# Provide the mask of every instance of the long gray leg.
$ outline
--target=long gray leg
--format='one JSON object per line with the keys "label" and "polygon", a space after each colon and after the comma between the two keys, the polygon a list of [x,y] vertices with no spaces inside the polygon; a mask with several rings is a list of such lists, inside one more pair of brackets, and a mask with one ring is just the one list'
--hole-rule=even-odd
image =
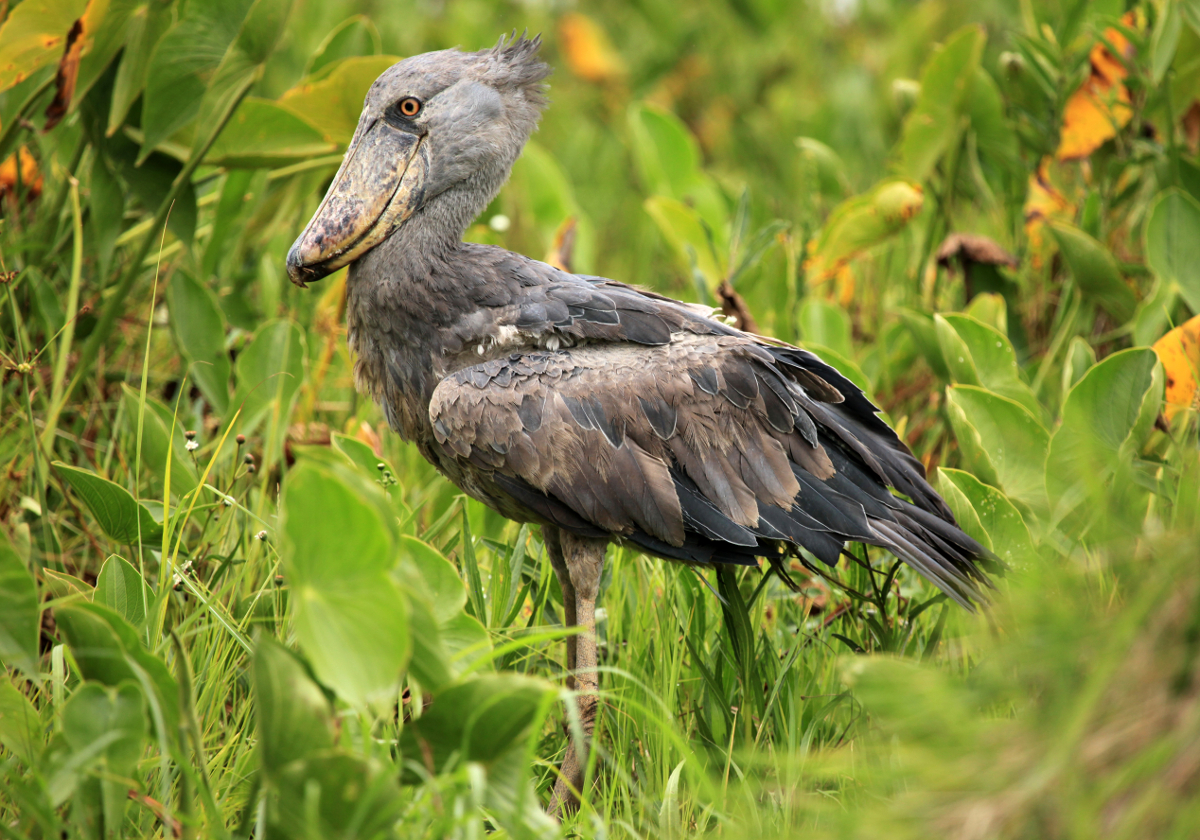
{"label": "long gray leg", "polygon": [[598,709],[598,662],[595,621],[595,605],[608,540],[578,537],[567,532],[559,531],[560,556],[566,568],[574,594],[575,609],[573,618],[584,630],[575,637],[575,683],[576,697],[584,739],[580,744],[571,738],[551,800],[549,813],[558,818],[577,809]]}
{"label": "long gray leg", "polygon": [[[575,591],[561,545],[561,533],[558,528],[551,526],[542,526],[543,539],[552,568],[559,583],[563,598],[564,612],[564,622],[567,627],[573,627],[577,625]],[[566,639],[567,653],[566,669],[568,674],[566,683],[569,690],[574,690],[575,686],[574,674],[576,669],[576,636],[572,635]]]}

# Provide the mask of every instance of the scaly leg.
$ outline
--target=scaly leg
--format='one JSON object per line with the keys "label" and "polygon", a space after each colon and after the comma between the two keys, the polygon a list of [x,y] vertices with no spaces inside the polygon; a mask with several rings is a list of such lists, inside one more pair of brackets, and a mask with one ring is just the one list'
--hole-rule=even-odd
{"label": "scaly leg", "polygon": [[[577,625],[575,591],[561,545],[560,529],[552,526],[542,526],[543,539],[551,565],[561,589],[564,608],[564,623],[566,627],[573,627]],[[567,655],[566,653],[567,687],[570,691],[575,689],[575,681],[577,637],[573,635],[566,639]]]}
{"label": "scaly leg", "polygon": [[598,657],[595,618],[595,604],[608,540],[582,537],[559,531],[560,555],[568,572],[575,600],[574,618],[584,631],[575,637],[575,689],[583,736],[582,744],[571,738],[552,797],[549,810],[552,817],[560,818],[578,807],[590,745],[598,709]]}

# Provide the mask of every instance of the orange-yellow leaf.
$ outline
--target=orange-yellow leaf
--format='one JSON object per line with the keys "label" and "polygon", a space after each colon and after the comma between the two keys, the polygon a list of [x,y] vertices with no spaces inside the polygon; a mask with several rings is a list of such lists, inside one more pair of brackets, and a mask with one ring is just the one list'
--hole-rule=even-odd
{"label": "orange-yellow leaf", "polygon": [[1035,173],[1031,175],[1024,210],[1025,228],[1030,247],[1031,260],[1034,267],[1042,266],[1047,244],[1045,233],[1045,222],[1050,219],[1059,218],[1071,219],[1074,214],[1074,208],[1071,203],[1053,183],[1050,170],[1051,159],[1045,156],[1040,163]]}
{"label": "orange-yellow leaf", "polygon": [[67,112],[73,99],[84,43],[85,25],[84,18],[77,19],[68,33],[66,45],[58,66],[55,82],[55,95],[45,113],[46,119],[43,130],[48,131],[55,127]]}
{"label": "orange-yellow leaf", "polygon": [[570,13],[563,16],[558,22],[558,32],[564,47],[564,56],[572,73],[586,81],[596,83],[605,83],[618,80],[624,76],[626,71],[623,61],[612,45],[603,29],[592,19],[580,13]]}
{"label": "orange-yellow leaf", "polygon": [[29,197],[39,196],[42,190],[43,180],[37,163],[26,147],[22,146],[17,152],[10,156],[0,164],[0,195],[11,194],[16,188],[18,177],[18,159],[20,164],[20,180],[23,189]]}
{"label": "orange-yellow leaf", "polygon": [[1197,378],[1200,373],[1200,314],[1168,332],[1152,346],[1162,363],[1166,378],[1165,413],[1169,421],[1179,410],[1186,408],[1200,409],[1200,399],[1198,393]]}
{"label": "orange-yellow leaf", "polygon": [[[1086,157],[1111,138],[1130,121],[1132,114],[1130,94],[1123,81],[1128,74],[1126,67],[1101,40],[1093,46],[1089,56],[1091,71],[1089,76],[1069,98],[1065,107],[1057,157],[1061,160],[1071,160]],[[1112,27],[1105,29],[1104,38],[1126,61],[1133,56],[1134,48],[1120,31]],[[1128,25],[1134,25],[1134,17],[1127,15],[1123,20]]]}

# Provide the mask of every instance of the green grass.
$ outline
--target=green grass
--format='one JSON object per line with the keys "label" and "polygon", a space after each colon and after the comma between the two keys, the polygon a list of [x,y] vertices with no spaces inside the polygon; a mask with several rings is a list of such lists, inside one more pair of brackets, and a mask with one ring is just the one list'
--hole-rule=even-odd
{"label": "green grass", "polygon": [[[1197,798],[1200,481],[1195,410],[1166,403],[1200,360],[1161,366],[1147,346],[1200,312],[1200,282],[1189,250],[1200,237],[1200,159],[1184,119],[1200,86],[1200,21],[1191,3],[732,2],[604,4],[575,19],[556,6],[455,2],[443,6],[259,1],[243,32],[230,30],[246,11],[190,4],[198,26],[239,69],[233,87],[213,85],[218,59],[169,89],[183,108],[177,121],[153,85],[183,71],[172,48],[156,55],[145,94],[134,65],[154,52],[115,16],[100,19],[66,118],[42,132],[62,43],[13,54],[30,1],[12,6],[0,37],[0,161],[23,147],[22,165],[0,170],[0,362],[0,835],[7,837],[681,837],[1193,837]],[[381,410],[355,393],[341,313],[341,276],[300,292],[285,281],[283,257],[331,178],[363,90],[388,58],[453,45],[481,48],[512,27],[544,32],[554,100],[534,143],[470,236],[542,258],[575,219],[574,267],[710,304],[728,280],[764,332],[816,349],[877,399],[968,531],[1006,561],[990,610],[970,616],[881,550],[820,577],[797,565],[798,595],[755,570],[695,570],[611,548],[603,577],[599,626],[603,704],[583,808],[560,828],[541,814],[570,733],[561,597],[535,528],[523,528],[466,499],[386,429]],[[1092,48],[1124,36],[1128,119],[1084,161],[1054,160],[1067,103],[1089,73]],[[969,266],[936,254],[952,232],[982,234],[1016,256],[1016,266]],[[187,34],[183,3],[165,3],[150,25]],[[83,4],[49,0],[37,26],[58,14],[63,34]],[[1038,196],[1053,225],[1026,225],[1028,201]],[[616,57],[589,78],[589,48]],[[163,140],[137,165],[146,133]],[[293,99],[332,73],[320,96]]]}

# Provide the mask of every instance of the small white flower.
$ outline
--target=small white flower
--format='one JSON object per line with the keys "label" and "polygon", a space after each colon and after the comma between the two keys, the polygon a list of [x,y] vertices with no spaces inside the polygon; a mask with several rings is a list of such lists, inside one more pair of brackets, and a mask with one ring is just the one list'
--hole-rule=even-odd
{"label": "small white flower", "polygon": [[267,532],[265,530],[261,530],[254,536],[257,540],[265,542],[268,536]]}
{"label": "small white flower", "polygon": [[223,498],[223,503],[226,507],[230,507],[234,505],[234,499],[228,495]]}
{"label": "small white flower", "polygon": [[199,447],[199,443],[194,440],[188,440],[185,445],[187,451],[191,452],[197,450]]}
{"label": "small white flower", "polygon": [[187,573],[191,571],[193,567],[193,561],[187,560],[180,568],[180,572]]}
{"label": "small white flower", "polygon": [[490,219],[488,225],[494,231],[500,233],[506,232],[510,227],[511,223],[509,218],[505,215],[501,214],[497,214]]}

